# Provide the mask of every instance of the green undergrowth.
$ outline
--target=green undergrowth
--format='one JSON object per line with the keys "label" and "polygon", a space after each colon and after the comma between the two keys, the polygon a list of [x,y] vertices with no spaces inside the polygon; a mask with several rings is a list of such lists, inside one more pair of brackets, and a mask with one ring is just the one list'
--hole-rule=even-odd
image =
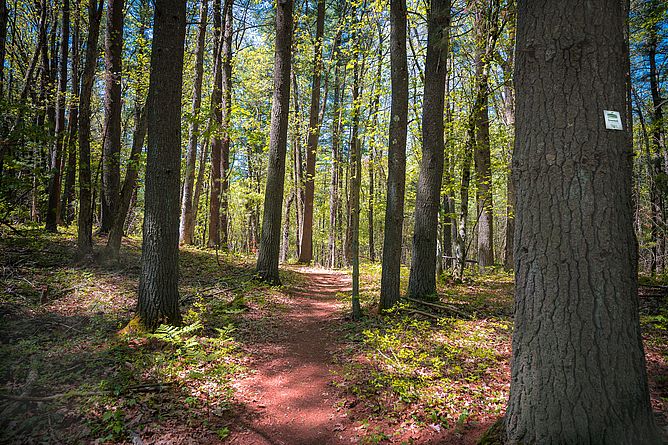
{"label": "green undergrowth", "polygon": [[[355,407],[364,406],[366,411],[353,409],[352,415],[373,420],[383,419],[392,423],[396,431],[427,425],[440,430],[450,428],[462,429],[501,414],[507,398],[507,379],[512,323],[512,278],[505,273],[480,277],[468,276],[462,285],[442,280],[439,284],[439,295],[432,300],[455,308],[457,312],[444,313],[437,319],[407,313],[401,309],[415,308],[404,301],[395,312],[387,316],[369,316],[359,323],[347,323],[344,334],[347,344],[341,362],[343,371],[339,383],[344,390],[363,403],[355,403]],[[380,280],[380,265],[365,264],[361,274],[362,300],[371,315],[378,300],[377,284]],[[402,295],[407,284],[408,270],[402,267]],[[428,312],[431,308],[417,308]]]}
{"label": "green undergrowth", "polygon": [[[98,239],[95,258],[76,259],[74,230],[53,236],[36,229],[20,228],[24,236],[3,232],[0,241],[0,390],[3,395],[37,397],[37,400],[8,400],[0,397],[0,443],[54,443],[131,442],[134,436],[159,438],[176,430],[184,437],[199,443],[212,441],[228,428],[234,407],[232,381],[247,372],[244,348],[250,329],[243,317],[252,312],[260,319],[281,308],[276,302],[276,290],[254,280],[253,261],[242,256],[187,247],[180,251],[180,294],[184,325],[180,327],[161,326],[152,334],[124,328],[133,321],[139,270],[140,239],[125,239],[120,259],[111,263],[102,256],[103,239]],[[298,279],[289,270],[283,280],[289,283]]]}

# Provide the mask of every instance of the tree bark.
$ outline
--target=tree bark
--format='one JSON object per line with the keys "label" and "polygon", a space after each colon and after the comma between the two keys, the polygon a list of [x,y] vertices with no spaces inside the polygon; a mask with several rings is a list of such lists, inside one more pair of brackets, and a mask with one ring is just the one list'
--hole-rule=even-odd
{"label": "tree bark", "polygon": [[[356,55],[353,78],[350,151],[351,165],[350,192],[350,210],[352,277],[352,320],[359,320],[361,317],[361,310],[359,296],[359,280],[360,276],[359,267],[359,233],[360,211],[360,195],[362,168],[361,159],[361,141],[359,136],[359,132],[361,81],[364,70],[364,53],[362,53],[362,61],[360,62],[359,51]],[[354,37],[359,38],[355,32]]]}
{"label": "tree bark", "polygon": [[450,0],[431,0],[428,18],[428,35],[424,85],[424,99],[422,121],[422,143],[423,147],[415,206],[415,220],[412,251],[412,258],[407,295],[414,298],[424,298],[436,293],[436,260],[438,232],[438,217],[444,162],[444,119],[445,87],[447,79],[447,70],[450,17]]}
{"label": "tree bark", "polygon": [[[515,96],[513,79],[514,56],[516,17],[516,4],[513,2],[509,7],[507,14],[508,41],[504,48],[507,55],[506,59],[501,62],[504,78],[503,93],[503,120],[510,134],[514,134],[515,120]],[[514,210],[515,194],[514,184],[512,180],[512,174],[510,167],[514,142],[513,138],[510,137],[508,147],[508,168],[506,194],[507,203],[506,206],[506,225],[504,247],[503,265],[505,270],[509,271],[513,270],[513,253],[515,222]]]}
{"label": "tree bark", "polygon": [[147,128],[147,114],[145,109],[137,102],[135,114],[135,128],[133,136],[133,143],[126,171],[126,176],[124,180],[119,199],[115,219],[108,236],[108,241],[106,249],[106,254],[109,258],[114,259],[118,257],[124,232],[124,228],[131,202],[132,197],[135,191],[138,175],[138,169],[141,152],[144,145]]}
{"label": "tree bark", "polygon": [[91,98],[98,55],[98,40],[104,0],[99,0],[96,7],[96,1],[90,1],[88,11],[89,25],[83,73],[80,99],[79,126],[79,206],[77,244],[80,254],[84,255],[90,253],[93,247],[92,240],[92,232],[93,216],[90,150],[91,130]]}
{"label": "tree bark", "polygon": [[489,121],[488,105],[489,99],[489,78],[490,62],[493,56],[498,35],[499,1],[495,0],[490,2],[486,1],[479,1],[475,2],[476,30],[476,57],[474,62],[476,66],[475,88],[476,96],[471,118],[475,127],[474,147],[475,174],[477,186],[476,190],[477,224],[477,257],[479,270],[483,272],[494,265],[493,206]]}
{"label": "tree bark", "polygon": [[276,284],[280,284],[278,264],[280,243],[281,215],[284,188],[285,172],[285,160],[290,100],[290,80],[293,18],[293,0],[278,0],[276,7],[276,36],[274,74],[274,89],[272,103],[269,154],[262,229],[258,259],[256,269],[259,276],[262,280]]}
{"label": "tree bark", "polygon": [[213,87],[211,97],[211,112],[212,126],[214,130],[211,145],[211,185],[209,211],[209,229],[207,247],[216,247],[220,245],[220,200],[221,182],[222,148],[221,130],[222,124],[222,93],[221,89],[222,79],[222,47],[221,43],[222,23],[221,0],[213,0],[214,30],[214,66]]}
{"label": "tree bark", "polygon": [[4,70],[6,50],[6,40],[8,24],[9,11],[5,0],[0,0],[0,98],[4,98]]}
{"label": "tree bark", "polygon": [[390,0],[390,24],[391,82],[392,86],[391,113],[389,133],[387,199],[385,222],[380,299],[380,309],[389,309],[397,302],[400,296],[400,272],[401,262],[405,180],[408,103],[408,73],[406,49],[406,37],[407,19],[406,4],[405,0]]}
{"label": "tree bark", "polygon": [[67,147],[68,153],[66,167],[65,184],[61,204],[61,219],[67,226],[73,221],[76,213],[75,202],[76,165],[79,110],[80,80],[79,64],[80,62],[80,50],[79,46],[80,38],[80,24],[79,1],[75,0],[74,30],[73,30],[71,55],[72,71],[72,91],[73,97],[70,104],[68,122],[68,134]]}
{"label": "tree bark", "polygon": [[66,98],[68,79],[67,75],[68,71],[68,58],[70,23],[70,13],[69,0],[63,0],[62,9],[62,28],[60,44],[58,87],[56,98],[55,143],[54,148],[51,153],[50,167],[51,169],[51,176],[49,180],[48,193],[48,200],[46,220],[46,230],[53,233],[57,232],[57,228],[60,218],[59,208],[60,204],[62,174],[61,159],[64,151],[66,128],[65,114],[66,104]]}
{"label": "tree bark", "polygon": [[146,165],[145,209],[138,306],[137,311],[142,324],[152,331],[162,322],[178,326],[182,320],[179,310],[178,276],[179,272],[179,198],[181,143],[181,106],[184,46],[186,23],[186,3],[181,0],[156,0],[148,101],[148,149]]}
{"label": "tree bark", "polygon": [[300,263],[309,264],[313,258],[313,220],[316,158],[320,129],[319,121],[322,68],[322,43],[324,32],[325,8],[325,0],[318,0],[314,51],[311,99],[307,140],[306,163],[306,173],[304,199],[304,211],[303,216],[301,244],[299,260]]}
{"label": "tree bark", "polygon": [[221,247],[226,250],[229,243],[228,225],[229,215],[229,185],[230,167],[229,169],[231,138],[230,133],[232,101],[232,55],[233,19],[233,0],[226,0],[224,10],[224,32],[222,44],[222,76],[221,80],[222,86],[222,98],[221,109],[222,113],[221,144],[221,180],[220,237]]}
{"label": "tree bark", "polygon": [[[570,0],[559,2],[538,2],[518,1],[518,38],[515,75],[516,95],[516,137],[512,171],[516,182],[515,297],[515,321],[510,395],[505,421],[508,444],[556,443],[655,444],[663,443],[653,422],[638,315],[637,280],[637,245],[633,229],[631,193],[633,152],[630,132],[605,129],[603,110],[615,110],[625,117],[627,92],[625,77],[628,58],[624,45],[622,2]],[[555,17],[569,26],[554,27]],[[625,130],[632,124],[623,118]]]}
{"label": "tree bark", "polygon": [[[648,30],[647,45],[649,68],[650,89],[652,101],[652,108],[651,131],[654,154],[651,161],[653,166],[653,176],[655,180],[652,185],[651,198],[652,230],[653,252],[652,273],[657,272],[662,273],[665,265],[665,234],[663,229],[666,219],[664,197],[666,193],[666,185],[656,181],[668,168],[668,154],[664,146],[665,140],[663,116],[663,100],[660,93],[658,70],[656,64],[657,40],[657,24],[652,24]],[[662,154],[664,159],[662,165]]]}
{"label": "tree bark", "polygon": [[[328,242],[329,252],[329,267],[334,268],[338,266],[337,257],[337,218],[340,204],[339,189],[339,152],[341,125],[341,121],[340,98],[341,94],[340,83],[341,59],[337,54],[336,64],[334,68],[334,91],[332,109],[332,151],[330,191],[330,196],[329,205],[330,209],[329,216],[329,238]],[[334,53],[339,48],[341,41],[341,35],[337,34],[334,45]]]}
{"label": "tree bark", "polygon": [[109,0],[107,8],[107,15],[105,41],[105,87],[104,106],[105,114],[103,148],[101,205],[101,220],[100,233],[109,233],[114,222],[119,195],[120,183],[121,123],[121,112],[122,108],[121,95],[122,58],[124,15],[123,14],[124,0]]}
{"label": "tree bark", "polygon": [[201,99],[203,72],[203,67],[204,51],[206,43],[206,31],[208,15],[208,0],[202,0],[200,7],[200,20],[198,31],[196,51],[195,72],[193,87],[192,112],[193,117],[189,131],[189,137],[186,158],[185,174],[181,207],[180,228],[180,243],[190,245],[194,243],[194,234],[195,224],[193,208],[193,190],[195,182],[195,173],[197,157],[197,148],[199,136],[199,132]]}

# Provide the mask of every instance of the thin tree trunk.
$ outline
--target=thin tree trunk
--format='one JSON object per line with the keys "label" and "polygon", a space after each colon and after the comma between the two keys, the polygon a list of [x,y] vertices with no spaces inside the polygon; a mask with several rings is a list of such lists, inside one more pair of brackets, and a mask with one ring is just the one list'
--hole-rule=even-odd
{"label": "thin tree trunk", "polygon": [[476,187],[477,221],[477,255],[479,270],[484,273],[487,268],[494,266],[493,205],[490,142],[488,109],[489,95],[489,87],[488,83],[490,62],[493,56],[498,35],[498,19],[500,6],[498,0],[490,1],[479,1],[475,2],[476,28],[476,58],[474,62],[476,66],[475,89],[476,97],[472,111],[472,117],[475,126],[474,151]]}
{"label": "thin tree trunk", "polygon": [[352,270],[352,319],[357,320],[361,318],[361,312],[359,296],[359,233],[360,207],[360,194],[362,169],[361,158],[361,143],[359,135],[359,129],[360,107],[359,100],[361,93],[361,78],[364,72],[364,51],[362,54],[362,62],[357,51],[354,72],[352,98],[351,135],[350,152],[352,172],[351,171],[350,205]]}
{"label": "thin tree trunk", "polygon": [[83,70],[80,100],[79,127],[78,137],[79,141],[79,209],[77,243],[78,249],[81,254],[87,254],[92,251],[93,246],[92,239],[92,232],[93,216],[90,150],[91,130],[91,98],[98,55],[98,40],[104,0],[99,0],[96,7],[96,1],[90,1],[88,10],[89,28],[85,53],[86,57]]}
{"label": "thin tree trunk", "polygon": [[[334,76],[334,94],[332,108],[332,150],[330,192],[329,209],[330,207],[329,220],[329,238],[328,242],[329,258],[329,267],[334,269],[337,265],[337,218],[339,207],[339,154],[341,114],[340,107],[340,80],[341,60],[339,56],[336,61]],[[340,46],[341,38],[340,34],[337,34],[334,44],[335,50]]]}
{"label": "thin tree trunk", "polygon": [[[655,179],[661,176],[668,168],[668,153],[664,146],[665,140],[663,114],[663,100],[660,94],[659,78],[656,63],[657,39],[657,32],[656,25],[654,24],[649,27],[647,44],[648,54],[650,88],[652,100],[652,119],[651,132],[655,155],[654,166]],[[665,193],[665,185],[663,189],[659,188],[653,196],[652,204],[655,222],[653,226],[653,237],[655,241],[653,246],[655,270],[660,273],[664,272],[666,245],[664,225],[666,220],[664,197]],[[663,166],[661,161],[663,155]]]}
{"label": "thin tree trunk", "polygon": [[9,11],[5,0],[0,0],[0,98],[4,98],[4,70],[6,50],[6,42],[8,23]]}
{"label": "thin tree trunk", "polygon": [[294,135],[293,133],[294,173],[294,178],[296,194],[296,220],[297,226],[296,247],[297,257],[301,256],[301,249],[304,217],[304,203],[305,199],[304,192],[304,184],[303,159],[301,146],[300,121],[300,111],[299,92],[297,80],[294,70],[291,74],[291,78],[293,85],[293,98],[294,104],[293,125]]}
{"label": "thin tree trunk", "polygon": [[450,17],[450,0],[432,0],[428,17],[428,35],[424,85],[424,100],[422,122],[422,131],[423,147],[415,206],[415,220],[409,281],[407,294],[414,298],[423,298],[436,294],[436,276],[438,228],[438,216],[444,164],[444,118],[445,88],[447,80],[447,70]]}
{"label": "thin tree trunk", "polygon": [[222,47],[221,43],[222,23],[221,0],[213,0],[214,28],[214,66],[213,87],[211,97],[211,116],[214,133],[211,144],[211,183],[209,213],[209,231],[207,245],[209,247],[218,247],[220,244],[220,204],[222,153],[222,141],[221,137],[222,117],[222,93],[221,89],[222,79]]}
{"label": "thin tree trunk", "polygon": [[407,124],[408,110],[408,72],[406,50],[407,13],[405,0],[390,0],[390,22],[391,26],[390,39],[392,96],[389,131],[387,202],[385,217],[385,229],[383,250],[380,309],[389,309],[398,301],[400,294],[400,269],[401,265],[406,159]]}
{"label": "thin tree trunk", "polygon": [[[509,134],[514,134],[515,120],[515,96],[513,80],[514,56],[516,17],[516,5],[513,1],[509,6],[507,19],[508,37],[507,43],[505,49],[507,55],[506,59],[502,61],[502,65],[504,80],[503,109],[504,123],[508,129]],[[512,271],[514,262],[513,252],[515,225],[514,207],[515,195],[514,179],[510,167],[512,160],[512,156],[514,141],[511,136],[508,145],[508,167],[506,197],[507,202],[506,207],[506,229],[505,234],[503,263],[505,271]]]}
{"label": "thin tree trunk", "polygon": [[[624,39],[622,2],[570,0],[546,3],[519,0],[515,82],[517,95],[516,134],[513,167],[517,187],[515,261],[515,314],[510,394],[505,419],[506,443],[577,444],[589,443],[658,445],[663,442],[653,421],[638,314],[637,247],[632,221],[632,141],[628,131],[606,130],[602,110],[616,110],[625,117],[627,92],[625,77],[628,62]],[[568,26],[554,27],[554,17],[560,17]],[[624,130],[631,124],[623,119]]]}
{"label": "thin tree trunk", "polygon": [[109,258],[113,259],[118,257],[124,232],[125,223],[137,182],[138,172],[139,160],[144,143],[147,130],[147,114],[144,108],[137,102],[135,114],[135,128],[133,136],[133,143],[130,156],[126,170],[126,176],[122,188],[117,208],[116,217],[109,233],[108,241],[106,249],[106,254]]}
{"label": "thin tree trunk", "polygon": [[74,27],[72,39],[71,61],[72,65],[72,92],[74,96],[71,100],[69,112],[68,125],[68,152],[64,190],[61,203],[61,217],[65,224],[69,225],[74,220],[76,209],[74,204],[75,200],[75,196],[77,144],[79,113],[80,75],[79,71],[80,55],[80,50],[79,46],[80,38],[80,23],[79,0],[75,0],[74,15]]}
{"label": "thin tree trunk", "polygon": [[278,265],[280,244],[281,214],[284,188],[285,172],[285,156],[286,150],[290,100],[290,81],[293,17],[293,0],[278,0],[276,7],[276,36],[274,74],[274,89],[272,106],[268,167],[265,194],[262,230],[258,259],[256,269],[262,280],[279,285],[280,281]]}
{"label": "thin tree trunk", "polygon": [[152,330],[163,322],[178,326],[182,320],[179,309],[178,273],[179,267],[179,204],[181,137],[181,107],[184,45],[186,25],[186,3],[181,0],[156,0],[148,100],[148,148],[146,166],[145,199],[145,212],[143,230],[143,240],[137,312],[143,325]]}
{"label": "thin tree trunk", "polygon": [[69,39],[70,25],[70,13],[69,0],[63,0],[62,9],[62,32],[60,44],[60,58],[58,85],[56,104],[55,135],[55,145],[52,151],[50,163],[51,173],[48,189],[48,200],[46,220],[46,230],[53,233],[57,232],[57,228],[60,218],[60,211],[59,213],[62,174],[61,159],[63,156],[64,147],[65,143],[66,125],[65,117],[67,85]]}
{"label": "thin tree trunk", "polygon": [[230,135],[232,100],[232,59],[233,15],[233,0],[225,0],[224,16],[224,32],[222,44],[222,98],[221,109],[222,113],[221,146],[221,205],[220,214],[221,220],[220,224],[221,240],[221,245],[223,249],[227,249],[229,242],[228,226],[229,224],[229,199],[230,153],[231,139]]}
{"label": "thin tree trunk", "polygon": [[294,191],[290,194],[285,206],[285,219],[283,229],[283,238],[281,246],[281,250],[280,261],[285,263],[288,259],[289,253],[290,217],[290,210],[294,200],[295,195]]}
{"label": "thin tree trunk", "polygon": [[122,108],[121,95],[122,58],[124,17],[123,16],[124,0],[109,0],[107,8],[107,15],[105,41],[105,84],[104,107],[105,113],[103,149],[101,204],[101,220],[100,233],[109,233],[114,222],[120,190],[120,165],[121,143],[121,112]]}
{"label": "thin tree trunk", "polygon": [[193,195],[193,207],[192,211],[193,227],[193,231],[197,224],[197,219],[199,211],[199,204],[201,195],[205,181],[206,162],[208,151],[209,143],[206,139],[203,143],[199,159],[199,167]]}
{"label": "thin tree trunk", "polygon": [[193,244],[195,224],[193,206],[193,191],[195,180],[195,173],[197,157],[197,149],[199,134],[201,99],[202,88],[204,51],[206,43],[206,31],[208,15],[208,0],[202,0],[200,7],[200,20],[197,39],[195,69],[195,76],[193,86],[192,112],[193,116],[189,131],[189,137],[186,158],[185,174],[181,207],[180,230],[179,238],[181,244]]}
{"label": "thin tree trunk", "polygon": [[314,48],[313,75],[309,116],[309,124],[307,138],[306,171],[302,233],[299,263],[309,264],[313,258],[313,216],[315,181],[315,169],[320,127],[319,119],[322,69],[322,43],[324,32],[325,8],[325,0],[318,0],[316,27],[316,37]]}

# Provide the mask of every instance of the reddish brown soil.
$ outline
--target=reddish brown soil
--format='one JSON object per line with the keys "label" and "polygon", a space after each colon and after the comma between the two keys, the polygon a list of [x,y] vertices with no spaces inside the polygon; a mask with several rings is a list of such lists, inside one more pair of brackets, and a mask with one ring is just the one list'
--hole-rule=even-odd
{"label": "reddish brown soil", "polygon": [[252,351],[252,368],[255,372],[237,384],[237,398],[244,410],[231,426],[232,432],[227,443],[243,445],[285,445],[346,444],[357,443],[352,423],[347,417],[336,388],[332,387],[333,356],[337,343],[333,329],[339,322],[340,311],[336,296],[337,292],[350,291],[350,278],[344,274],[317,271],[308,273],[308,282],[304,288],[292,288],[288,290],[291,300],[285,312],[277,315],[275,328],[280,335],[276,338],[267,338],[266,342],[255,345]]}

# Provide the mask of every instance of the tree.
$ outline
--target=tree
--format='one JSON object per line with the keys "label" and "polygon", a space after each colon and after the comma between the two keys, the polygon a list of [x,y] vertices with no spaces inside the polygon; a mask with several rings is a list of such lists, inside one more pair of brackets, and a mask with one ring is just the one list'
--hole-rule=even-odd
{"label": "tree", "polygon": [[139,286],[138,313],[141,323],[152,331],[162,322],[178,326],[182,320],[179,309],[178,276],[179,201],[181,143],[181,105],[184,47],[186,24],[186,2],[179,0],[156,0],[155,5],[153,38],[147,111],[148,127],[148,149],[146,165],[145,196],[145,212],[143,228],[143,240]]}
{"label": "tree", "polygon": [[76,173],[77,165],[76,161],[77,155],[77,141],[79,113],[80,75],[79,67],[80,63],[80,11],[79,0],[75,0],[74,5],[74,20],[71,50],[71,82],[72,86],[71,90],[74,97],[70,102],[68,122],[67,160],[66,165],[65,183],[63,193],[61,200],[61,219],[67,226],[73,221],[76,213],[75,203],[75,193]]}
{"label": "tree", "polygon": [[449,38],[450,0],[431,0],[428,18],[428,35],[424,82],[424,98],[422,122],[422,142],[423,146],[415,208],[415,222],[411,266],[409,279],[408,294],[413,297],[420,298],[436,293],[436,252],[438,233],[438,215],[444,160],[444,110]]}
{"label": "tree", "polygon": [[[570,0],[546,3],[519,0],[515,78],[516,94],[516,138],[512,172],[516,181],[515,310],[511,388],[505,422],[508,443],[629,443],[658,444],[662,442],[653,422],[638,315],[637,280],[637,245],[632,226],[632,151],[630,123],[622,118],[623,131],[606,129],[603,110],[614,110],[626,117],[627,85],[625,75],[628,54],[624,42],[624,18],[622,2]],[[555,16],[568,26],[554,27]]]}
{"label": "tree", "polygon": [[66,126],[65,117],[67,84],[69,39],[70,23],[70,11],[69,0],[64,0],[62,7],[62,34],[60,44],[60,59],[58,85],[58,91],[56,101],[55,140],[55,146],[51,153],[50,165],[52,173],[49,183],[48,196],[48,202],[46,222],[46,230],[53,233],[57,232],[57,227],[59,220],[59,211],[62,171],[61,160],[63,153],[65,142]]}
{"label": "tree", "polygon": [[180,227],[180,242],[184,244],[194,244],[194,237],[195,221],[193,207],[193,192],[195,181],[195,171],[197,156],[197,147],[199,135],[199,131],[202,84],[204,65],[204,51],[205,45],[208,10],[208,0],[202,0],[200,7],[200,21],[198,29],[195,69],[193,87],[192,112],[193,117],[190,126],[187,152],[186,157],[185,175],[181,208]]}
{"label": "tree", "polygon": [[278,264],[280,243],[281,215],[284,189],[286,148],[289,113],[291,56],[293,23],[293,0],[278,0],[276,7],[276,35],[274,73],[274,89],[272,103],[269,154],[267,176],[264,200],[264,211],[259,251],[256,269],[260,278],[268,282],[276,284],[280,283]]}
{"label": "tree", "polygon": [[301,243],[299,262],[307,264],[311,262],[313,255],[313,217],[316,155],[320,128],[319,122],[320,106],[320,88],[322,73],[322,42],[324,31],[325,9],[325,0],[318,0],[313,66],[311,100],[309,115],[309,124],[307,138],[306,167],[306,176],[304,196],[304,204]]}
{"label": "tree", "polygon": [[222,61],[221,82],[222,86],[221,93],[221,164],[220,168],[221,174],[220,195],[221,199],[220,212],[220,243],[223,249],[227,250],[229,238],[228,230],[229,210],[229,185],[230,165],[231,131],[232,97],[232,55],[233,22],[233,0],[226,0],[224,8],[224,29],[221,49],[222,55]]}
{"label": "tree", "polygon": [[216,247],[220,245],[220,203],[222,152],[223,149],[221,136],[222,116],[222,93],[221,89],[222,79],[222,48],[221,41],[222,23],[221,0],[213,0],[214,38],[213,52],[214,64],[213,87],[211,95],[211,123],[214,131],[211,143],[211,186],[209,212],[209,229],[207,247]]}
{"label": "tree", "polygon": [[400,275],[404,202],[408,108],[408,73],[406,49],[406,37],[407,19],[406,4],[405,0],[390,0],[390,17],[391,27],[390,40],[392,93],[389,132],[387,195],[382,265],[380,309],[389,309],[398,301],[400,294]]}
{"label": "tree", "polygon": [[0,98],[3,98],[4,92],[4,70],[6,50],[6,41],[9,12],[6,2],[6,0],[0,0]]}
{"label": "tree", "polygon": [[80,254],[87,254],[91,252],[93,247],[92,240],[93,209],[92,200],[91,163],[90,159],[91,153],[90,145],[91,135],[91,98],[98,55],[98,40],[104,0],[89,0],[88,14],[89,18],[89,27],[85,53],[86,57],[83,70],[79,110],[79,130],[78,134],[79,144],[79,210],[77,228],[77,246]]}
{"label": "tree", "polygon": [[105,41],[105,90],[104,101],[105,119],[103,135],[102,189],[100,194],[101,198],[101,220],[100,233],[108,233],[111,229],[115,216],[119,197],[120,181],[121,125],[121,114],[122,108],[121,93],[123,31],[123,16],[124,0],[109,0],[107,8],[107,15]]}

